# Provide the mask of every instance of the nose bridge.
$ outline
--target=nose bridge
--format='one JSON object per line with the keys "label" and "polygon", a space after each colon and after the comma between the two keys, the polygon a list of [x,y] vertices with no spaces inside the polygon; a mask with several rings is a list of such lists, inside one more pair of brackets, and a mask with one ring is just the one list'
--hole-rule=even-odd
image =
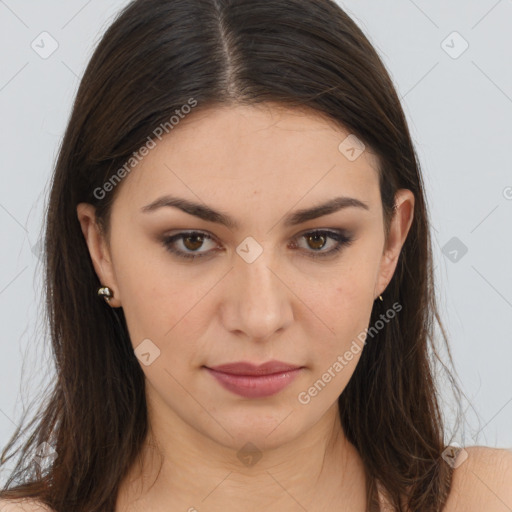
{"label": "nose bridge", "polygon": [[245,289],[257,300],[259,295],[263,295],[267,296],[269,300],[273,300],[278,292],[277,288],[282,285],[277,278],[275,274],[272,270],[272,262],[270,257],[262,255],[252,263],[248,263],[244,261],[239,262],[237,271],[239,279],[244,282]]}
{"label": "nose bridge", "polygon": [[[228,328],[243,331],[249,338],[265,338],[272,335],[275,331],[286,326],[292,319],[291,305],[288,299],[287,288],[278,276],[273,264],[274,260],[270,249],[265,249],[253,260],[241,256],[235,264],[233,277],[236,281],[234,288],[234,293],[229,299],[231,312]],[[244,248],[243,243],[240,248]]]}

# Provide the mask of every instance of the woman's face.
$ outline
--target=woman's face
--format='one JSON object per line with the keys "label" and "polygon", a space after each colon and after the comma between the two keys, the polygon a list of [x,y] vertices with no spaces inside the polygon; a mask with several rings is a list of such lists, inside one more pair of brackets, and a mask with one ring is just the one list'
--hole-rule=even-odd
{"label": "woman's face", "polygon": [[[102,238],[93,221],[93,209],[82,203],[77,210],[101,284],[115,291],[111,306],[124,308],[131,341],[146,376],[148,400],[153,417],[174,428],[199,433],[223,445],[238,448],[249,441],[261,449],[297,438],[327,415],[337,413],[337,401],[358,364],[374,301],[389,283],[412,219],[414,199],[410,190],[400,190],[396,198],[399,206],[385,246],[382,206],[378,185],[377,160],[368,147],[359,155],[347,133],[316,114],[265,106],[213,108],[195,112],[182,120],[124,177],[113,205],[108,241]],[[258,365],[275,359],[301,369],[273,378],[223,377],[207,369],[228,363],[249,362]],[[317,209],[342,197],[352,198],[353,203],[341,208]],[[170,203],[178,199],[187,205],[186,212]],[[278,382],[288,384],[278,390]]]}

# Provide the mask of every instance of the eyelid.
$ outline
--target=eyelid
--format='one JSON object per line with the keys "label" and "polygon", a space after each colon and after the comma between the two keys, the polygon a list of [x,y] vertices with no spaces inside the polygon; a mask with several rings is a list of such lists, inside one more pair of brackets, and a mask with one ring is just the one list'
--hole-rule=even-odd
{"label": "eyelid", "polygon": [[172,235],[167,235],[163,237],[162,241],[164,248],[181,259],[189,259],[191,260],[210,256],[212,251],[200,252],[189,252],[173,249],[171,247],[175,241],[182,240],[188,236],[195,236],[199,235],[205,239],[215,241],[216,237],[207,232],[199,230],[191,230],[187,231],[185,230]]}
{"label": "eyelid", "polygon": [[337,253],[338,253],[353,243],[355,237],[351,234],[342,229],[324,228],[316,228],[303,231],[294,237],[294,240],[299,239],[307,235],[326,235],[326,237],[336,241],[335,247],[327,251],[304,250],[310,258],[315,259],[322,258],[327,260],[331,257],[335,257]]}
{"label": "eyelid", "polygon": [[[294,241],[308,235],[323,235],[337,242],[336,247],[327,251],[318,251],[303,249],[299,249],[300,252],[307,253],[308,257],[314,258],[323,258],[327,259],[352,244],[354,240],[354,236],[343,229],[329,228],[315,228],[305,230],[294,236],[293,241],[294,246],[298,245]],[[215,250],[200,252],[189,252],[173,249],[172,248],[173,243],[178,240],[182,240],[188,236],[195,236],[199,235],[205,239],[214,241],[218,239],[209,232],[200,230],[183,230],[171,235],[167,235],[163,237],[162,242],[164,248],[174,255],[181,259],[192,260],[199,258],[209,258]]]}

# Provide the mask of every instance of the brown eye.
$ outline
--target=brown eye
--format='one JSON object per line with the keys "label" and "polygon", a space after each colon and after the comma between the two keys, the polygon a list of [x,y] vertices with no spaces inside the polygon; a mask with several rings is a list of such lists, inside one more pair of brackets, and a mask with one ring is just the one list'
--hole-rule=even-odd
{"label": "brown eye", "polygon": [[[350,245],[354,239],[352,235],[341,232],[326,230],[316,230],[299,235],[296,239],[305,239],[307,247],[303,248],[307,255],[312,258],[319,258],[333,256],[345,247]],[[185,259],[193,260],[197,258],[209,257],[214,253],[215,247],[209,250],[199,251],[207,241],[213,243],[213,237],[207,233],[197,232],[183,232],[170,236],[163,237],[162,243],[167,250],[180,258]],[[321,250],[328,245],[329,240],[334,241],[330,250]],[[295,241],[292,248],[301,248]],[[182,244],[182,248],[176,247],[178,242]]]}
{"label": "brown eye", "polygon": [[[307,246],[306,251],[311,258],[319,258],[333,256],[344,248],[350,245],[354,240],[353,236],[341,232],[325,230],[316,230],[314,231],[305,233],[299,236],[298,239],[305,239]],[[328,250],[322,250],[328,243],[329,239],[334,241],[333,247]],[[293,245],[297,247],[298,243]]]}
{"label": "brown eye", "polygon": [[188,250],[195,251],[200,248],[203,243],[203,238],[205,238],[201,235],[191,235],[193,236],[188,236],[183,238],[183,244]]}
{"label": "brown eye", "polygon": [[327,239],[328,238],[321,234],[313,234],[306,237],[307,241],[311,248],[317,250],[322,249],[325,244]]}
{"label": "brown eye", "polygon": [[[206,240],[212,242],[213,240],[211,236],[205,233],[197,232],[183,232],[172,236],[168,236],[163,239],[162,242],[165,248],[170,252],[181,258],[194,260],[192,259],[200,258],[211,255],[212,250],[198,252],[198,249],[202,248]],[[183,249],[175,247],[178,242],[181,242]]]}

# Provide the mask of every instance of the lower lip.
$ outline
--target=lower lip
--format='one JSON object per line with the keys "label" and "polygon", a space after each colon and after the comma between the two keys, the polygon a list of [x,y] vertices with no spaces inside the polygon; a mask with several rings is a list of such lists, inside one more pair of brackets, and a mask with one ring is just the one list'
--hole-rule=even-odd
{"label": "lower lip", "polygon": [[274,374],[258,376],[238,375],[229,374],[206,368],[218,381],[224,388],[238,395],[248,398],[258,398],[267,397],[275,394],[282,390],[292,382],[298,375],[302,368],[296,369]]}

